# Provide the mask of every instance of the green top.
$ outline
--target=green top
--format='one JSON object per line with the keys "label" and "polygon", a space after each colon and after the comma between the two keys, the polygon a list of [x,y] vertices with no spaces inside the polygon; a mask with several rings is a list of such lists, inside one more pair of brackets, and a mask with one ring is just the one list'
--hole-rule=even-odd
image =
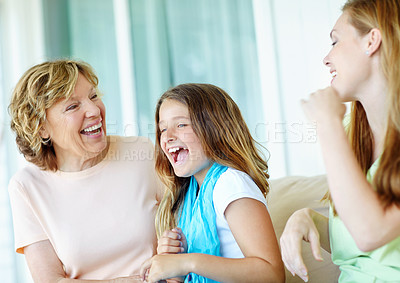
{"label": "green top", "polygon": [[[338,281],[342,283],[358,282],[362,283],[395,282],[400,282],[400,237],[377,249],[370,252],[363,252],[358,249],[355,242],[344,224],[338,216],[334,216],[332,209],[330,209],[329,222],[329,226],[330,242],[332,254],[332,261],[339,266],[341,273]],[[367,180],[371,182],[378,166],[378,159],[371,167],[367,174]],[[368,221],[368,215],[365,215],[366,221]]]}

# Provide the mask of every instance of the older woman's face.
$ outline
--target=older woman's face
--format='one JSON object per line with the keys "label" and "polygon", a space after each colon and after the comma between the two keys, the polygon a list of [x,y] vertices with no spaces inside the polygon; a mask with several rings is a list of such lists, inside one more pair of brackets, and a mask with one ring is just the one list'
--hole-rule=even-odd
{"label": "older woman's face", "polygon": [[87,160],[95,157],[104,150],[107,144],[106,137],[105,112],[105,108],[103,103],[96,93],[96,90],[90,82],[81,74],[79,74],[73,95],[68,100],[64,99],[59,101],[46,111],[46,120],[41,135],[43,138],[50,137],[52,141],[55,151],[60,168],[69,163],[79,160]]}

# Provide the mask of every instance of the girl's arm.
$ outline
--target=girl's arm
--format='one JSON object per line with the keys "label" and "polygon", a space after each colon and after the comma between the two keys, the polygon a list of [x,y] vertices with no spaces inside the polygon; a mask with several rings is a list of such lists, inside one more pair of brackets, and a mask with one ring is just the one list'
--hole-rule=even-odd
{"label": "girl's arm", "polygon": [[[164,231],[163,235],[159,238],[158,243],[157,250],[157,254],[176,254],[186,252],[187,248],[187,242],[185,236],[180,228],[176,227],[171,230]],[[165,281],[168,283],[184,282],[184,276],[173,278]]]}
{"label": "girl's arm", "polygon": [[157,254],[173,254],[186,252],[187,248],[187,243],[186,238],[184,234],[181,229],[181,228],[176,227],[171,230],[168,230],[164,231],[163,235],[158,239]]}
{"label": "girl's arm", "polygon": [[294,277],[296,273],[297,275],[307,282],[308,280],[308,270],[304,263],[301,252],[302,248],[302,240],[309,242],[311,247],[312,253],[315,259],[319,261],[323,260],[320,251],[320,245],[328,252],[330,252],[328,218],[321,214],[309,208],[305,208],[294,212],[287,222],[284,230],[280,239],[282,258],[285,265]]}
{"label": "girl's arm", "polygon": [[[254,199],[248,198],[241,198],[229,204],[224,213],[231,231],[245,258],[239,259],[234,259],[218,258],[220,261],[218,265],[216,258],[215,266],[213,262],[201,261],[198,262],[198,269],[202,272],[210,271],[208,277],[213,278],[217,281],[230,282],[245,282],[249,281],[260,282],[284,282],[285,278],[284,270],[279,248],[270,216],[267,209],[263,203]],[[221,270],[226,270],[226,272],[221,272]]]}
{"label": "girl's arm", "polygon": [[327,88],[311,95],[309,101],[303,102],[303,108],[309,118],[317,121],[318,125],[318,133],[327,174],[330,191],[336,210],[355,241],[359,249],[363,251],[369,251],[377,248],[391,241],[400,235],[400,210],[397,206],[393,205],[386,210],[383,207],[376,193],[364,175],[355,157],[342,124],[342,120],[345,109],[336,93],[331,88]]}
{"label": "girl's arm", "polygon": [[24,253],[34,282],[47,283],[45,282],[54,283],[54,282],[61,283],[67,283],[69,282],[74,283],[105,282],[112,283],[123,282],[127,283],[130,282],[138,282],[142,280],[137,276],[119,278],[108,280],[90,280],[68,279],[64,271],[63,266],[61,262],[55,252],[54,249],[49,240],[45,240],[30,245],[24,248]]}
{"label": "girl's arm", "polygon": [[256,200],[248,198],[243,198],[232,202],[225,211],[226,218],[232,232],[245,258],[236,259],[226,258],[202,254],[194,254],[158,255],[146,262],[142,267],[141,274],[144,274],[146,269],[151,267],[148,282],[155,282],[162,279],[185,275],[192,272],[211,279],[221,282],[284,282],[285,275],[277,241],[269,214],[264,204]]}

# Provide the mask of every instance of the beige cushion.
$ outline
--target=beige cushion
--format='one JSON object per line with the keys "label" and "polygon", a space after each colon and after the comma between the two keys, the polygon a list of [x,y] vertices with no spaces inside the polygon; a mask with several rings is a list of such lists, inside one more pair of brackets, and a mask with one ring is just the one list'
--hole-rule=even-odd
{"label": "beige cushion", "polygon": [[[307,207],[311,208],[325,215],[328,215],[328,204],[320,201],[328,189],[327,184],[326,177],[323,175],[313,177],[291,176],[273,180],[269,180],[271,189],[267,197],[269,210],[275,230],[278,241],[282,233],[288,218],[296,210]],[[336,282],[339,274],[339,269],[332,262],[329,254],[322,249],[323,262],[316,261],[312,256],[310,247],[308,243],[303,242],[303,258],[308,269],[309,273],[309,282],[313,282],[318,283],[323,282],[325,283]],[[298,276],[294,277],[286,269],[286,282],[303,282]]]}

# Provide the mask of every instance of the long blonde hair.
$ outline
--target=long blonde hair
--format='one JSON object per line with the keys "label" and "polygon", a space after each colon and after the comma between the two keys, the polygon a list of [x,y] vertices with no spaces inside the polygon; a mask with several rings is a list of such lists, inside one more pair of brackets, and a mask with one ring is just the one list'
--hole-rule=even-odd
{"label": "long blonde hair", "polygon": [[182,178],[175,175],[172,166],[163,152],[160,145],[160,137],[161,133],[158,124],[160,107],[165,100],[170,99],[183,103],[188,109],[193,129],[201,142],[202,147],[207,157],[212,161],[247,173],[257,185],[265,197],[269,190],[268,177],[268,166],[256,146],[256,142],[252,137],[237,105],[225,91],[213,85],[207,84],[183,84],[170,89],[162,95],[157,104],[155,116],[156,124],[156,170],[167,189],[159,207],[156,218],[157,235],[160,236],[166,230],[176,227],[179,208],[183,202],[190,178]]}
{"label": "long blonde hair", "polygon": [[33,163],[44,170],[58,170],[54,148],[51,143],[44,143],[40,135],[40,131],[46,119],[46,110],[50,108],[57,102],[62,99],[68,99],[73,93],[78,77],[79,72],[97,89],[98,79],[91,66],[84,62],[69,60],[56,60],[42,63],[34,66],[27,70],[21,78],[14,89],[8,109],[11,117],[11,129],[16,133],[16,142],[20,151],[24,156],[26,160]]}
{"label": "long blonde hair", "polygon": [[[366,35],[371,29],[376,28],[380,30],[382,37],[382,42],[380,47],[381,65],[382,70],[387,82],[388,90],[387,96],[388,118],[387,130],[384,143],[384,149],[379,162],[379,166],[373,180],[373,185],[382,202],[383,206],[386,208],[393,204],[400,206],[400,13],[400,4],[399,0],[348,0],[343,8],[343,12],[347,12],[350,17],[350,22],[358,31],[360,35]],[[365,175],[373,162],[373,136],[363,106],[357,101],[352,103],[351,119],[348,131],[350,142],[357,159]]]}

